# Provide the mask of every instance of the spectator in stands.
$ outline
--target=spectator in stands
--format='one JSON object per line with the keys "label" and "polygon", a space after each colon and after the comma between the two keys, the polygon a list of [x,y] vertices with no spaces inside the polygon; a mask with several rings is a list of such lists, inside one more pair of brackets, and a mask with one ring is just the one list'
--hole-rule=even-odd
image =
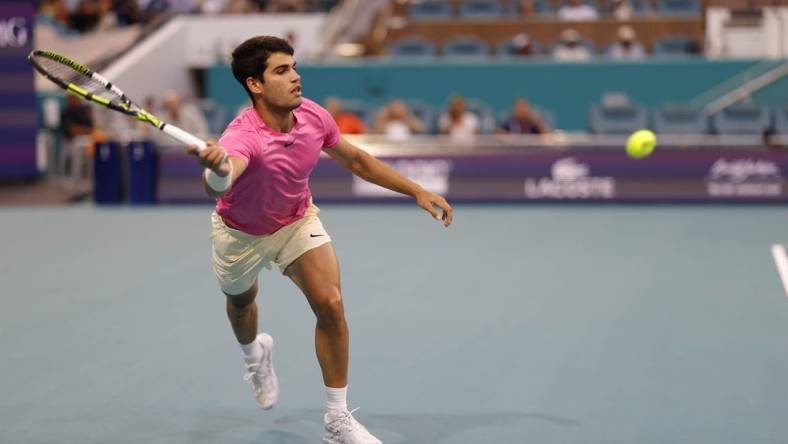
{"label": "spectator in stands", "polygon": [[641,60],[646,58],[646,52],[642,44],[637,41],[635,31],[629,26],[620,26],[617,32],[618,40],[612,45],[608,51],[608,58],[615,60]]}
{"label": "spectator in stands", "polygon": [[39,4],[38,13],[38,17],[45,17],[54,22],[58,22],[64,25],[67,24],[69,17],[69,10],[64,0],[44,0]]}
{"label": "spectator in stands", "polygon": [[525,16],[529,16],[533,15],[536,11],[535,10],[535,4],[534,0],[519,0],[517,3],[517,11],[520,15]]}
{"label": "spectator in stands", "polygon": [[142,14],[138,2],[135,0],[113,0],[113,9],[116,15],[117,21],[119,25],[130,25],[138,23],[143,20]]}
{"label": "spectator in stands", "polygon": [[364,123],[360,117],[353,113],[343,110],[341,101],[337,98],[331,97],[325,101],[325,108],[332,116],[337,124],[338,127],[341,134],[361,134],[367,132]]}
{"label": "spectator in stands", "polygon": [[[163,106],[161,118],[166,122],[170,123],[198,137],[205,139],[210,135],[207,121],[202,111],[196,105],[189,103],[182,103],[181,98],[177,92],[170,90],[165,93],[163,97]],[[156,142],[162,145],[172,145],[174,142],[167,136],[160,131],[154,133],[154,138]]]}
{"label": "spectator in stands", "polygon": [[510,117],[504,121],[496,131],[497,133],[520,134],[543,134],[549,132],[549,129],[540,115],[532,108],[531,108],[526,100],[522,98],[518,98],[513,104],[512,113]]}
{"label": "spectator in stands", "polygon": [[480,132],[481,124],[479,117],[471,111],[466,110],[466,104],[464,98],[458,95],[454,95],[450,102],[449,109],[439,117],[439,129],[441,133],[449,136],[452,140],[459,141],[466,141],[472,138]]}
{"label": "spectator in stands", "polygon": [[595,21],[599,19],[599,13],[595,8],[587,4],[583,3],[583,0],[567,0],[569,1],[558,9],[558,19],[564,21]]}
{"label": "spectator in stands", "polygon": [[273,12],[288,13],[303,12],[306,10],[306,6],[304,0],[269,0],[265,9],[266,12]]}
{"label": "spectator in stands", "polygon": [[411,112],[403,101],[399,100],[393,100],[379,111],[375,124],[375,133],[385,135],[388,139],[400,141],[409,139],[411,135],[423,133],[425,129],[423,123]]}
{"label": "spectator in stands", "polygon": [[67,178],[65,185],[72,199],[80,199],[86,194],[87,188],[85,181],[85,170],[87,163],[88,150],[93,147],[94,121],[92,109],[77,96],[66,94],[66,105],[62,111],[60,117],[61,127],[64,138],[64,144],[58,160],[59,171]]}
{"label": "spectator in stands", "polygon": [[613,18],[617,20],[623,21],[627,21],[631,20],[634,15],[634,8],[632,4],[629,0],[610,0],[609,11]]}
{"label": "spectator in stands", "polygon": [[530,56],[536,54],[532,39],[528,34],[524,33],[519,33],[512,38],[512,45],[513,55],[526,56]]}
{"label": "spectator in stands", "polygon": [[81,0],[69,17],[69,24],[70,28],[78,32],[83,33],[94,30],[98,25],[103,13],[101,2],[98,0]]}
{"label": "spectator in stands", "polygon": [[592,57],[591,51],[581,43],[580,34],[574,29],[568,28],[561,32],[561,40],[558,45],[554,48],[553,53],[554,59],[560,61],[589,61]]}
{"label": "spectator in stands", "polygon": [[230,14],[241,14],[254,13],[259,12],[256,5],[250,0],[228,0],[228,1],[225,7],[224,12]]}

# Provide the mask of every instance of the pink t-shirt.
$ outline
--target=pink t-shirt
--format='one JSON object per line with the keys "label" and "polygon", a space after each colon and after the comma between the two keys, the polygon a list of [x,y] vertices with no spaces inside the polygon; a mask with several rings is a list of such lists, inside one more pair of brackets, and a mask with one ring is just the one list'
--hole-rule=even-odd
{"label": "pink t-shirt", "polygon": [[268,235],[303,217],[311,201],[311,192],[308,184],[310,175],[318,160],[322,149],[334,147],[339,141],[339,131],[332,117],[324,108],[312,101],[304,98],[301,105],[293,111],[296,120],[290,133],[279,133],[267,127],[252,106],[245,109],[230,123],[219,140],[219,144],[224,147],[229,155],[245,159],[248,167],[234,182],[229,192],[217,200],[216,211],[229,226],[252,235]]}

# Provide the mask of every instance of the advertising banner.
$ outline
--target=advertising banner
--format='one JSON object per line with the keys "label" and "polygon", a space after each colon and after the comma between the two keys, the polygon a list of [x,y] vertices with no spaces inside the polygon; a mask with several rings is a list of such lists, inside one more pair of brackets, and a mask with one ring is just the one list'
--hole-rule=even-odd
{"label": "advertising banner", "polygon": [[0,179],[33,177],[38,172],[36,162],[36,143],[37,123],[36,100],[33,82],[33,69],[26,59],[27,54],[32,50],[34,21],[34,1],[0,1]]}

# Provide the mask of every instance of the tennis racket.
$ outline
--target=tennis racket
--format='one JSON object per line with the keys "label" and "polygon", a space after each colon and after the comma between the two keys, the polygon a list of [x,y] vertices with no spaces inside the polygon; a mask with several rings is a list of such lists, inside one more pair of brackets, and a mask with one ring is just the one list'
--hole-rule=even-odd
{"label": "tennis racket", "polygon": [[80,64],[66,57],[50,51],[34,50],[27,57],[36,70],[61,88],[88,101],[122,113],[141,121],[149,123],[174,139],[187,145],[196,145],[201,152],[206,146],[206,142],[199,138],[171,124],[166,123],[129,99],[120,88],[99,74]]}

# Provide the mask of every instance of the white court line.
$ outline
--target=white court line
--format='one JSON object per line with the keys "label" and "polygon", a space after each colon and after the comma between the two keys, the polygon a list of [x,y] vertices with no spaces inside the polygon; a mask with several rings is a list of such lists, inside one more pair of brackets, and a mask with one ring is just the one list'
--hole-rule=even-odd
{"label": "white court line", "polygon": [[777,267],[778,273],[780,277],[787,296],[788,296],[788,254],[786,250],[785,246],[778,244],[774,244],[771,249],[773,257]]}

